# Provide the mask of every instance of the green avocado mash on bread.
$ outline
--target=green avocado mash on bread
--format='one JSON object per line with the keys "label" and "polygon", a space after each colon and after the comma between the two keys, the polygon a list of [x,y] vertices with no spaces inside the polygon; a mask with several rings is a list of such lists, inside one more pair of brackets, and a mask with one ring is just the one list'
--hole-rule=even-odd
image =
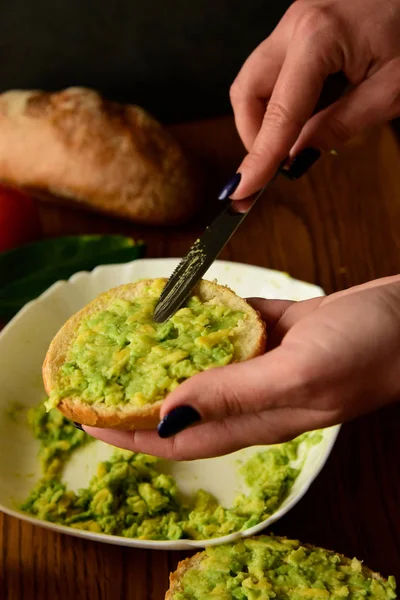
{"label": "green avocado mash on bread", "polygon": [[102,294],[68,320],[51,342],[43,367],[43,378],[49,398],[47,408],[57,407],[66,417],[86,425],[124,429],[147,429],[157,427],[161,403],[176,387],[189,378],[203,371],[258,356],[265,351],[265,324],[258,313],[243,299],[227,288],[213,282],[201,281],[183,306],[167,322],[157,323],[152,318],[166,279],[153,279],[119,286]]}
{"label": "green avocado mash on bread", "polygon": [[233,543],[209,548],[180,563],[176,572],[171,575],[171,587],[165,599],[170,600],[273,600],[303,600],[307,599],[322,600],[363,600],[367,598],[378,600],[393,600],[397,597],[395,580],[392,576],[386,581],[365,567],[356,559],[350,560],[338,554],[319,548],[303,545],[299,541],[269,536],[261,536]]}
{"label": "green avocado mash on bread", "polygon": [[60,370],[58,386],[50,396],[50,405],[56,406],[61,398],[78,394],[85,403],[103,402],[107,405],[117,405],[121,403],[130,403],[138,406],[157,401],[173,390],[180,382],[202,371],[212,367],[225,365],[232,361],[234,349],[231,339],[232,330],[245,315],[221,304],[203,305],[196,296],[190,298],[186,306],[178,311],[165,323],[155,323],[152,318],[161,288],[154,285],[153,293],[129,301],[118,297],[104,309],[88,316],[81,321],[76,337]]}

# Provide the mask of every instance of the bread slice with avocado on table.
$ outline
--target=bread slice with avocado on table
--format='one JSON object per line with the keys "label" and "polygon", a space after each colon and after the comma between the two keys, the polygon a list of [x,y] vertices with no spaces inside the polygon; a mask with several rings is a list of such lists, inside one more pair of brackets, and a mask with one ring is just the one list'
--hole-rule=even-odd
{"label": "bread slice with avocado on table", "polygon": [[374,599],[379,600],[393,600],[397,598],[395,578],[390,577],[386,580],[380,575],[373,572],[356,559],[350,559],[336,553],[293,540],[272,536],[258,536],[219,546],[213,546],[180,562],[176,571],[170,575],[170,587],[165,596],[165,600],[205,600],[210,598],[250,600],[266,600],[270,599],[289,600],[313,599],[324,600],[337,600],[341,599],[354,600]]}
{"label": "bread slice with avocado on table", "polygon": [[48,397],[47,408],[56,407],[68,418],[83,425],[120,429],[146,429],[156,427],[159,421],[160,408],[165,397],[183,381],[204,370],[250,359],[265,352],[266,336],[265,325],[257,311],[230,289],[213,282],[202,280],[194,290],[185,305],[164,323],[158,324],[153,321],[154,310],[167,279],[149,279],[116,287],[100,295],[66,322],[51,342],[43,366],[43,380]]}

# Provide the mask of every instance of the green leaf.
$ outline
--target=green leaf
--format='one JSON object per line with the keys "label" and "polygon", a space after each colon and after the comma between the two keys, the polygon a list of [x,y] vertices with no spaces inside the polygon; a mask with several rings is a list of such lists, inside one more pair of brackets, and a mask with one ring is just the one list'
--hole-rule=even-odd
{"label": "green leaf", "polygon": [[86,235],[82,236],[70,236],[44,240],[5,252],[0,253],[0,318],[8,319],[15,315],[27,302],[35,298],[58,280],[67,279],[75,273],[82,270],[89,271],[99,265],[106,264],[114,264],[127,262],[143,257],[145,253],[145,248],[144,244],[122,235]]}

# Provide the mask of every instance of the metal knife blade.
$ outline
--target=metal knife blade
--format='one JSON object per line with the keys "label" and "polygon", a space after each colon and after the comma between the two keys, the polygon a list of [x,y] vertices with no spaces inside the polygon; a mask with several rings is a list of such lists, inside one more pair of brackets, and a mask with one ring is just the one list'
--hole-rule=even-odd
{"label": "metal knife blade", "polygon": [[249,213],[266,188],[254,195],[249,209],[243,213],[235,211],[230,200],[225,201],[224,208],[211,224],[206,229],[200,238],[195,241],[188,253],[180,262],[172,274],[164,288],[154,312],[154,321],[159,323],[167,320],[180,308],[187,299],[195,286],[218,256],[231,237]]}

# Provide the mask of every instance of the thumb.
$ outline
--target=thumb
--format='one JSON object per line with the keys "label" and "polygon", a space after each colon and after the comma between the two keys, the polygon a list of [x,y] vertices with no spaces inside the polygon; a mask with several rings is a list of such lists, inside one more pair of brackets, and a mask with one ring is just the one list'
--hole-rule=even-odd
{"label": "thumb", "polygon": [[217,421],[231,416],[263,411],[283,406],[289,397],[294,401],[294,394],[299,394],[302,387],[301,379],[303,376],[292,350],[281,346],[263,355],[245,362],[232,364],[224,367],[211,369],[203,372],[187,380],[172,392],[164,402],[161,409],[161,423],[158,431],[165,429],[164,425],[169,421],[173,422],[176,414],[180,420],[190,420],[187,426],[200,419],[204,422],[209,421]]}
{"label": "thumb", "polygon": [[323,299],[319,297],[302,302],[280,301],[270,301],[255,298],[248,300],[267,322],[268,335],[274,339],[277,346],[262,356],[243,362],[209,370],[190,378],[173,391],[163,403],[160,411],[161,421],[157,429],[161,437],[169,437],[198,421],[219,421],[229,417],[245,414],[256,413],[286,406],[289,398],[291,404],[304,397],[304,389],[307,384],[308,369],[304,367],[303,354],[294,351],[292,346],[279,345],[278,340],[299,320],[317,308]]}

